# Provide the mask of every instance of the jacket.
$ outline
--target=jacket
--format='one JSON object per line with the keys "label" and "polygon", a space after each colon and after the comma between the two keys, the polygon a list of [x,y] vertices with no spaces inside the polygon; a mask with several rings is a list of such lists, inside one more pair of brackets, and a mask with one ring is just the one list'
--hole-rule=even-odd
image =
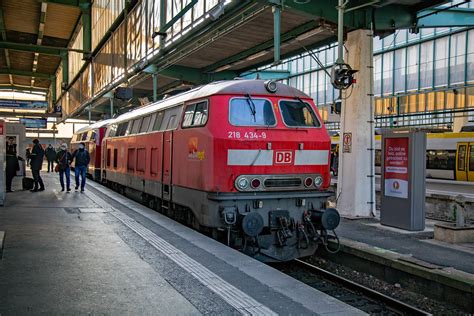
{"label": "jacket", "polygon": [[32,170],[41,170],[44,158],[44,150],[40,144],[35,144],[30,155],[30,159],[31,159],[30,165]]}
{"label": "jacket", "polygon": [[55,161],[59,164],[60,168],[60,170],[64,170],[68,167],[69,167],[72,160],[72,156],[71,153],[66,150],[61,150],[57,153]]}
{"label": "jacket", "polygon": [[82,166],[86,166],[89,164],[90,160],[90,156],[87,150],[83,149],[83,150],[78,149],[76,150],[75,150],[72,156],[72,160],[75,160],[75,166],[77,167]]}
{"label": "jacket", "polygon": [[54,161],[56,158],[56,152],[54,148],[52,147],[48,147],[45,152],[46,157],[48,160],[49,161]]}

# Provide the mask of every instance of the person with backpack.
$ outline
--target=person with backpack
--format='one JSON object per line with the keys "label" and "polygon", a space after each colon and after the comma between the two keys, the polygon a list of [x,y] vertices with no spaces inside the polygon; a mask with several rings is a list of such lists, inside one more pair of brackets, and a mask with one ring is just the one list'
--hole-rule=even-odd
{"label": "person with backpack", "polygon": [[78,149],[75,150],[72,156],[72,160],[75,160],[75,179],[76,183],[75,190],[77,191],[79,187],[79,176],[81,176],[81,192],[84,192],[85,188],[86,180],[86,176],[88,165],[90,161],[90,156],[88,152],[85,148],[85,143],[81,142]]}
{"label": "person with backpack", "polygon": [[62,189],[61,191],[65,191],[64,178],[65,175],[66,179],[66,184],[67,192],[71,192],[70,185],[70,164],[72,160],[72,156],[71,154],[67,149],[67,144],[63,143],[60,147],[60,149],[56,156],[56,161],[57,165],[55,169],[58,173],[59,171],[60,182]]}
{"label": "person with backpack", "polygon": [[38,139],[33,139],[33,145],[34,145],[30,155],[30,164],[34,182],[34,188],[29,191],[33,192],[44,191],[45,189],[43,181],[40,174],[42,167],[45,152]]}

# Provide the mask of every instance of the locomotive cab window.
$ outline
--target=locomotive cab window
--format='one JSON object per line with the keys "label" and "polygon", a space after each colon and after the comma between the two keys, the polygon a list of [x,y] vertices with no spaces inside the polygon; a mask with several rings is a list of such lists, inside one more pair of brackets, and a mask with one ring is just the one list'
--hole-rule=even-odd
{"label": "locomotive cab window", "polygon": [[300,101],[294,101],[284,100],[280,102],[280,108],[285,125],[289,127],[321,127],[321,124],[318,119],[312,108],[308,103]]}
{"label": "locomotive cab window", "polygon": [[208,117],[208,102],[199,102],[201,103],[187,105],[185,112],[183,121],[182,126],[183,128],[190,127],[194,127],[203,126],[207,123]]}
{"label": "locomotive cab window", "polygon": [[276,126],[276,120],[272,105],[267,99],[259,99],[249,96],[245,98],[234,98],[230,101],[229,114],[229,120],[232,125],[237,126]]}

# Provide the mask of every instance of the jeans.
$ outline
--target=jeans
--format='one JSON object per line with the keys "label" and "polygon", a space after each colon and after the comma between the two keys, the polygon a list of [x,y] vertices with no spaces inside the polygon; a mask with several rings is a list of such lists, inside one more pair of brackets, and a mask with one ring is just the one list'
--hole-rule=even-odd
{"label": "jeans", "polygon": [[81,177],[81,191],[83,191],[85,187],[86,181],[86,176],[87,166],[75,166],[75,176],[76,188],[79,187],[79,174]]}
{"label": "jeans", "polygon": [[42,179],[40,175],[40,170],[38,169],[32,169],[32,174],[34,181],[34,188],[35,190],[38,189],[38,184],[40,187],[40,189],[44,189],[44,184]]}
{"label": "jeans", "polygon": [[68,165],[63,171],[60,167],[59,173],[61,186],[64,191],[64,174],[66,178],[66,186],[69,191],[70,187],[70,168]]}

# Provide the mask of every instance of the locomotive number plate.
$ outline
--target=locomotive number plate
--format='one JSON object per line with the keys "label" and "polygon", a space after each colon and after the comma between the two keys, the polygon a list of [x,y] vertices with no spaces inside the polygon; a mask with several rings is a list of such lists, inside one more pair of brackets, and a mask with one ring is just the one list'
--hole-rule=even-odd
{"label": "locomotive number plate", "polygon": [[268,137],[267,136],[266,132],[242,132],[232,131],[228,131],[228,138],[231,139],[242,139],[240,138],[247,139],[254,139],[256,140],[261,139],[265,139]]}

